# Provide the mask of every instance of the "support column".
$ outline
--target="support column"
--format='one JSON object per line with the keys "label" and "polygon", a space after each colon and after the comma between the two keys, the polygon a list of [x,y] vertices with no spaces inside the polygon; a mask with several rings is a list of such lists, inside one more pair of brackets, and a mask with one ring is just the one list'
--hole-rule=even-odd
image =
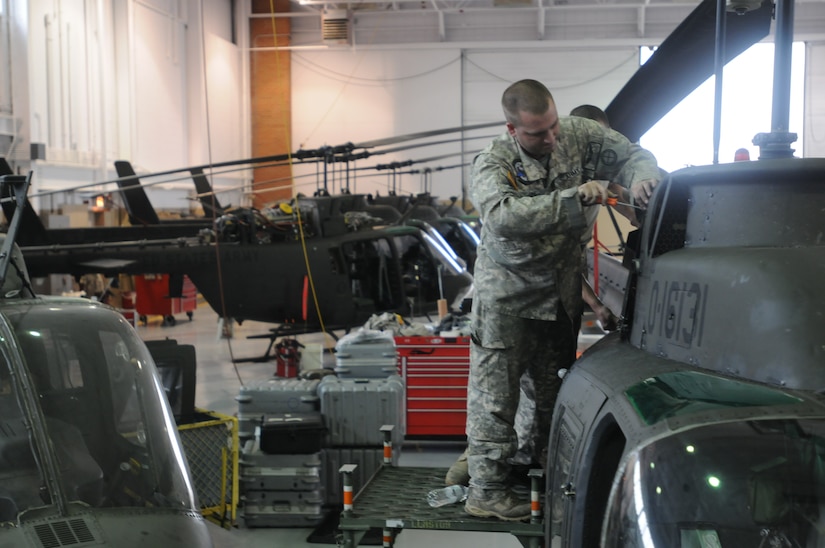
{"label": "support column", "polygon": [[[250,52],[250,75],[252,146],[252,157],[283,154],[291,151],[291,58],[289,49]],[[289,0],[253,0],[251,5],[253,14],[273,14],[273,17],[250,18],[249,22],[250,28],[250,47],[255,48],[285,47],[290,45],[290,20],[285,17],[275,17],[274,14],[290,11]],[[287,165],[264,167],[254,169],[252,205],[258,209],[273,201],[287,199],[292,196],[291,168]]]}

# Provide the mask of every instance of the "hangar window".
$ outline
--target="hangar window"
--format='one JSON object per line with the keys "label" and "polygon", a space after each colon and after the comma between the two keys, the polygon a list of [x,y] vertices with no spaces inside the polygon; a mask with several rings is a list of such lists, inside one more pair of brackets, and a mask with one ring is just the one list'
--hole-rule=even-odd
{"label": "hangar window", "polygon": [[[735,151],[743,147],[748,149],[752,159],[759,157],[759,149],[751,142],[757,133],[770,131],[774,53],[774,43],[756,43],[725,66],[724,77],[722,129],[719,150],[719,162],[726,163],[734,161]],[[715,81],[712,75],[664,116],[641,137],[640,144],[655,154],[660,167],[672,172],[688,165],[707,165],[713,163],[713,118],[715,94]],[[799,40],[792,45],[792,63],[789,130],[799,135],[793,146],[800,154],[804,149],[804,123],[806,44]],[[640,63],[644,64],[654,51],[643,46],[640,50]]]}

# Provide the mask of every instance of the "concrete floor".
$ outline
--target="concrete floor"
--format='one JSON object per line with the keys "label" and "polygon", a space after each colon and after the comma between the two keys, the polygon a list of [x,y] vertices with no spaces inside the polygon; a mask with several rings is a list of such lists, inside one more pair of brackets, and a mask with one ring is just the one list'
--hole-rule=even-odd
{"label": "concrete floor", "polygon": [[[184,313],[177,316],[175,326],[163,326],[160,317],[149,316],[147,325],[139,324],[136,328],[143,340],[174,339],[181,344],[190,344],[196,347],[197,365],[196,407],[234,416],[237,412],[236,397],[242,384],[255,379],[270,378],[274,373],[274,362],[233,364],[233,359],[263,356],[269,340],[247,337],[266,334],[271,325],[257,322],[248,322],[233,326],[231,337],[224,337],[216,314],[206,305],[200,305],[189,321]],[[230,531],[210,523],[215,548],[228,548],[287,547],[293,548],[333,546],[305,542],[313,528],[245,528],[241,517]],[[395,541],[398,548],[450,546],[456,548],[500,547],[505,548],[521,546],[514,536],[504,533],[451,532],[423,530],[404,530]],[[400,466],[423,466],[448,467],[463,450],[463,442],[434,441],[405,441],[400,457]],[[325,344],[334,348],[334,339],[321,333],[297,337],[302,344]]]}

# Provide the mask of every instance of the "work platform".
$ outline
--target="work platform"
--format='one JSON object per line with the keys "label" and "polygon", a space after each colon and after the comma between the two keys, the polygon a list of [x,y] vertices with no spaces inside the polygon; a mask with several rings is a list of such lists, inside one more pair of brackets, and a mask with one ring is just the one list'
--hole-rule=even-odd
{"label": "work platform", "polygon": [[[465,514],[463,502],[432,509],[427,503],[427,492],[443,487],[447,468],[415,467],[398,467],[383,465],[354,498],[351,510],[347,510],[345,493],[345,509],[340,518],[339,527],[345,548],[355,548],[369,529],[383,529],[384,547],[394,546],[394,540],[403,529],[421,529],[451,531],[501,532],[513,534],[524,547],[537,548],[543,546],[544,528],[540,514],[530,522],[513,522],[490,518],[479,518]],[[347,485],[345,466],[341,468],[345,475],[344,484]]]}

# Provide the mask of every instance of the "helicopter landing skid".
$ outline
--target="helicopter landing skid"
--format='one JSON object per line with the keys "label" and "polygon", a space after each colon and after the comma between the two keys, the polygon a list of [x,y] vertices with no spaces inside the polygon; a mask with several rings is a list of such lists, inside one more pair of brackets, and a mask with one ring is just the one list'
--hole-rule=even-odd
{"label": "helicopter landing skid", "polygon": [[[273,353],[277,340],[283,337],[289,337],[318,332],[317,327],[298,328],[292,325],[283,325],[278,327],[270,329],[268,333],[247,336],[247,339],[269,339],[269,344],[264,354],[260,356],[234,359],[232,363],[259,363],[271,361],[277,358],[277,353]],[[336,341],[340,338],[335,334],[333,330],[344,330],[347,334],[351,328],[347,326],[335,326],[327,328],[326,332]]]}

